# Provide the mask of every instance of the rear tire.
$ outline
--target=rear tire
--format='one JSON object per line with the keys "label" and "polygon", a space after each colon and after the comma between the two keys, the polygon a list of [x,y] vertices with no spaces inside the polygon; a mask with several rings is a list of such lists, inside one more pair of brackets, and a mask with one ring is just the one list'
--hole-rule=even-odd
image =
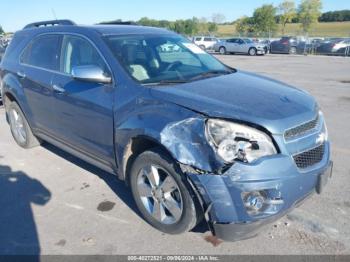
{"label": "rear tire", "polygon": [[6,113],[8,117],[9,122],[12,135],[17,144],[23,148],[27,148],[26,149],[41,145],[41,140],[35,137],[22,111],[19,106],[16,102],[10,102],[6,108]]}
{"label": "rear tire", "polygon": [[198,46],[203,50],[205,51],[206,49],[207,48],[203,45]]}
{"label": "rear tire", "polygon": [[130,176],[130,183],[134,200],[144,219],[151,225],[162,232],[170,234],[180,234],[191,230],[197,223],[197,211],[195,201],[192,197],[189,190],[189,186],[185,180],[180,175],[181,171],[176,163],[162,150],[156,148],[145,152],[138,156],[132,166]]}

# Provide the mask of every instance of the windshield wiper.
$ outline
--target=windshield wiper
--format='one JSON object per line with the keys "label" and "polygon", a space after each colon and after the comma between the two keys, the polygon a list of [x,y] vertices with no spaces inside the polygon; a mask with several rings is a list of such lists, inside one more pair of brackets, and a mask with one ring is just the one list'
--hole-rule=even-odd
{"label": "windshield wiper", "polygon": [[178,79],[174,80],[162,80],[157,82],[143,83],[142,85],[146,86],[159,85],[168,85],[177,84],[186,83],[189,81],[187,80]]}
{"label": "windshield wiper", "polygon": [[221,75],[225,75],[230,74],[234,72],[233,70],[211,70],[202,73],[191,78],[188,80],[193,81],[203,79],[211,77],[213,77]]}

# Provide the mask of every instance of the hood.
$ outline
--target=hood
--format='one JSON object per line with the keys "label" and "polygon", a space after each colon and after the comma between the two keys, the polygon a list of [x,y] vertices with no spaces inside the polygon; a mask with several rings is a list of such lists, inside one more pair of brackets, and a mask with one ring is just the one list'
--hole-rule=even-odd
{"label": "hood", "polygon": [[151,94],[158,99],[173,103],[190,109],[212,117],[243,121],[262,126],[274,134],[282,134],[286,129],[310,120],[316,116],[317,112],[317,105],[314,99],[310,95],[303,91],[277,81],[250,73],[238,71],[236,73],[205,79],[198,81],[172,86],[152,87]]}

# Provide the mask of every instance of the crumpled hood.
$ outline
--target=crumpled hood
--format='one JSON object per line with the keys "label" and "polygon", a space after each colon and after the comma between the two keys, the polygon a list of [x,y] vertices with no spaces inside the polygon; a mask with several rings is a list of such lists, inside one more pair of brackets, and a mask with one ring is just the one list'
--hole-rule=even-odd
{"label": "crumpled hood", "polygon": [[274,134],[282,134],[286,129],[312,119],[317,113],[317,105],[313,97],[305,92],[298,89],[277,81],[250,73],[240,71],[231,74],[173,86],[157,87],[151,89],[151,94],[158,99],[168,101],[201,113],[211,117],[215,117],[243,121],[248,122],[262,126]]}

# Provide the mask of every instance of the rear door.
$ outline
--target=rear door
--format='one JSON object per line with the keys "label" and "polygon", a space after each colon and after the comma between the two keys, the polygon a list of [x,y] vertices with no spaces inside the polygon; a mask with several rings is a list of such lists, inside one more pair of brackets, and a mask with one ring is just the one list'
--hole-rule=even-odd
{"label": "rear door", "polygon": [[245,42],[244,40],[240,39],[237,40],[238,48],[239,51],[236,52],[243,53],[248,53],[248,46]]}
{"label": "rear door", "polygon": [[27,102],[32,115],[34,127],[46,132],[53,133],[55,129],[55,124],[53,104],[53,96],[51,82],[55,72],[59,70],[59,56],[62,37],[61,35],[51,34],[45,34],[37,37],[31,42],[26,47],[20,58],[20,66],[17,72],[17,76],[23,87]]}
{"label": "rear door", "polygon": [[227,43],[226,48],[228,52],[237,52],[237,45],[236,43],[237,39],[229,39],[225,42]]}
{"label": "rear door", "polygon": [[62,42],[61,63],[61,73],[56,74],[52,82],[54,89],[54,95],[55,101],[54,105],[58,126],[59,138],[75,149],[107,165],[113,161],[114,157],[113,140],[113,112],[114,88],[112,84],[106,84],[77,80],[72,77],[72,71],[74,67],[94,65],[99,67],[104,70],[107,74],[111,75],[109,68],[102,56],[93,43],[85,37],[74,35],[65,35]]}

